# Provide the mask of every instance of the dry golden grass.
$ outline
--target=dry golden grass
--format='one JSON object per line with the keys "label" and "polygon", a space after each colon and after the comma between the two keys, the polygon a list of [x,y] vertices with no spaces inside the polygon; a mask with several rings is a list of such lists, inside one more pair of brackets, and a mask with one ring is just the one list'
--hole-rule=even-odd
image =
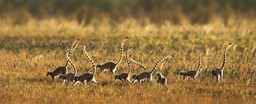
{"label": "dry golden grass", "polygon": [[[58,21],[54,19],[50,19],[42,21],[31,21],[24,25],[16,25],[0,22],[0,62],[0,99],[1,104],[12,103],[125,103],[191,103],[226,103],[239,104],[243,103],[252,104],[256,102],[256,40],[256,33],[255,29],[256,25],[242,24],[230,27],[217,26],[213,25],[179,26],[174,26],[170,24],[156,25],[149,23],[141,24],[134,20],[129,20],[111,25],[106,22],[96,23],[86,26],[81,26],[72,21]],[[129,39],[125,47],[126,50],[129,46],[135,47],[131,52],[133,59],[145,64],[150,70],[158,58],[168,55],[173,55],[176,57],[165,62],[162,69],[156,69],[161,72],[166,69],[170,69],[168,75],[168,84],[165,86],[159,85],[154,82],[152,84],[146,83],[141,84],[119,83],[121,82],[112,83],[113,79],[109,73],[104,73],[98,74],[97,79],[100,85],[84,85],[78,84],[77,86],[63,85],[60,80],[52,82],[50,77],[46,77],[46,72],[54,70],[55,68],[64,64],[66,59],[65,53],[67,46],[71,44],[77,38],[81,38],[81,44],[90,43],[88,50],[89,54],[93,54],[93,58],[96,62],[101,63],[110,60],[118,60],[119,56],[119,52],[120,42],[125,35],[129,35]],[[224,79],[221,83],[211,80],[209,72],[211,68],[220,66],[222,62],[223,47],[230,42],[234,43],[232,47],[228,52],[228,56],[227,65],[225,69]],[[199,50],[203,55],[202,66],[204,69],[196,80],[190,79],[182,83],[178,72],[182,70],[188,70],[197,64],[198,54]],[[72,56],[78,69],[79,74],[90,71],[91,64],[83,55],[82,48],[77,48]],[[124,60],[120,66],[117,72],[127,71],[127,66]],[[133,73],[144,71],[133,64]]]}

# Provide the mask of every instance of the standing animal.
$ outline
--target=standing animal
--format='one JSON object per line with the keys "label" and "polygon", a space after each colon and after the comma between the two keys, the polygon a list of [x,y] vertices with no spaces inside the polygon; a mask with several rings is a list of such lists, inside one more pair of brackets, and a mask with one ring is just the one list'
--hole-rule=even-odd
{"label": "standing animal", "polygon": [[[169,58],[173,58],[173,56],[166,56],[168,57],[164,57],[158,60],[155,64],[155,65],[151,71],[145,71],[138,74],[134,74],[132,77],[133,81],[131,82],[135,83],[133,82],[138,81],[140,83],[145,80],[149,81],[149,83],[152,79],[152,74],[156,69],[157,65],[161,62]],[[142,66],[144,65],[140,65],[138,66]],[[134,63],[133,60],[132,62]],[[138,62],[137,65],[139,64]]]}
{"label": "standing animal", "polygon": [[74,80],[74,84],[72,85],[76,85],[79,81],[80,82],[84,84],[85,81],[88,85],[91,81],[92,82],[96,84],[98,84],[98,83],[95,78],[96,74],[95,76],[96,72],[96,67],[93,60],[92,59],[89,55],[86,49],[86,48],[88,44],[85,44],[84,49],[84,54],[90,61],[94,68],[94,72],[92,73],[85,73],[78,76],[75,76]]}
{"label": "standing animal", "polygon": [[183,76],[183,80],[188,79],[186,78],[190,77],[194,79],[198,76],[201,71],[200,64],[201,66],[201,53],[199,56],[198,67],[197,65],[197,70],[191,70],[184,72],[180,72],[180,75]]}
{"label": "standing animal", "polygon": [[101,72],[107,70],[108,70],[112,73],[110,74],[115,74],[115,70],[116,71],[118,66],[121,62],[123,58],[123,48],[125,43],[128,38],[129,37],[125,37],[121,44],[121,50],[120,48],[121,52],[120,57],[118,61],[116,62],[114,62],[110,61],[103,64],[97,64],[96,66],[100,71]]}
{"label": "standing animal", "polygon": [[[66,81],[70,82],[71,80],[71,83],[74,79],[77,73],[77,71],[75,66],[70,57],[68,57],[68,59],[74,70],[74,73],[70,72],[72,73],[62,74],[58,77],[61,79],[63,79],[63,83],[64,85]],[[71,51],[71,49],[68,50]]]}
{"label": "standing animal", "polygon": [[123,82],[123,81],[127,81],[130,82],[130,78],[129,77],[131,69],[131,64],[130,66],[129,57],[131,56],[128,55],[129,51],[132,47],[131,47],[127,50],[126,55],[126,60],[128,67],[129,71],[128,69],[128,72],[124,73],[126,72],[124,72],[118,75],[115,75],[114,78],[115,78],[113,82],[116,82],[114,81],[119,80]]}
{"label": "standing animal", "polygon": [[230,47],[232,44],[233,43],[229,43],[224,52],[223,58],[223,62],[221,67],[219,68],[213,68],[211,72],[212,76],[212,77],[216,77],[217,81],[221,81],[221,78],[223,78],[223,71],[226,63],[226,59],[227,55],[226,57],[227,51]]}
{"label": "standing animal", "polygon": [[[71,51],[73,50],[68,49],[67,52],[66,56],[67,58],[66,64],[63,66],[57,67],[54,71],[50,72],[49,73],[48,71],[46,76],[49,76],[50,75],[52,79],[53,82],[55,78],[55,77],[61,75],[62,74],[66,74],[67,72],[67,66],[69,62],[69,58],[71,55]],[[77,46],[80,40],[78,39],[74,42],[73,43],[71,47],[71,49],[75,49]]]}
{"label": "standing animal", "polygon": [[167,84],[167,78],[164,76],[159,72],[156,73],[157,79],[157,83],[159,83],[165,85]]}
{"label": "standing animal", "polygon": [[[63,66],[61,66],[57,68],[53,71],[51,72],[47,72],[47,75],[45,76],[49,76],[50,75],[52,79],[53,82],[55,78],[55,77],[61,75],[62,74],[66,74],[67,72],[67,66],[69,62],[69,60],[67,60],[65,65]],[[67,57],[69,57],[70,53],[71,52],[67,52]]]}

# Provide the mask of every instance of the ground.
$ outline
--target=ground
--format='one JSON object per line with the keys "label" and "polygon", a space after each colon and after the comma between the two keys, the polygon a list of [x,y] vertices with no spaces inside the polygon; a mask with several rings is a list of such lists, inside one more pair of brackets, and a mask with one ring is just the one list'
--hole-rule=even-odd
{"label": "ground", "polygon": [[[246,24],[242,24],[234,26],[199,25],[177,26],[169,24],[158,25],[149,23],[141,25],[133,21],[126,21],[112,25],[106,23],[81,26],[74,22],[70,21],[60,22],[56,20],[43,20],[22,25],[6,24],[2,23],[0,26],[0,81],[0,101],[2,104],[11,103],[182,103],[226,103],[239,104],[243,103],[252,104],[256,101],[256,33],[255,29],[256,25]],[[64,65],[66,60],[66,52],[67,48],[74,40],[79,39],[81,40],[80,44],[74,52],[71,57],[78,69],[78,75],[87,72],[92,72],[90,61],[84,56],[82,47],[84,43],[89,43],[87,50],[96,63],[103,63],[107,61],[118,61],[120,54],[120,48],[121,40],[126,36],[130,37],[125,46],[126,51],[130,45],[134,47],[130,52],[132,58],[142,63],[151,70],[158,59],[164,56],[173,55],[174,59],[168,59],[158,66],[157,71],[165,74],[168,79],[167,85],[158,85],[154,79],[151,83],[145,83],[141,84],[135,83],[124,83],[118,82],[112,83],[113,77],[109,72],[97,73],[96,79],[99,83],[99,85],[92,84],[88,85],[77,84],[76,86],[69,85],[62,85],[61,80],[51,81],[50,77],[46,77],[46,73],[53,70],[59,66]],[[231,42],[233,44],[227,54],[227,63],[224,72],[224,79],[220,82],[212,79],[210,72],[212,68],[221,66],[223,58],[223,52],[226,45]],[[181,81],[182,77],[177,74],[181,71],[191,70],[197,65],[199,52],[202,52],[202,71],[195,81],[191,78],[186,81]],[[127,63],[123,60],[117,70],[117,74],[128,70]],[[132,74],[144,71],[132,63]],[[73,71],[70,65],[68,71]]]}

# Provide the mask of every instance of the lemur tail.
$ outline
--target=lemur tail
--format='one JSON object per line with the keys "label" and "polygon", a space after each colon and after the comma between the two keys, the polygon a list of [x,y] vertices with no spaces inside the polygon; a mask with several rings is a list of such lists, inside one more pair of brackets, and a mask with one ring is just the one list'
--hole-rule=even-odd
{"label": "lemur tail", "polygon": [[90,56],[89,55],[86,49],[86,48],[88,45],[89,44],[85,44],[84,48],[84,52],[85,56],[89,59],[95,70],[94,69],[93,75],[95,75],[96,71],[96,66],[94,62]]}
{"label": "lemur tail", "polygon": [[232,44],[233,43],[229,43],[224,52],[223,58],[223,62],[221,68],[219,69],[223,70],[226,63],[226,55],[227,51]]}
{"label": "lemur tail", "polygon": [[173,58],[173,56],[168,56],[164,57],[160,59],[156,62],[154,68],[149,72],[152,73],[155,71],[158,64],[163,61],[170,58]]}
{"label": "lemur tail", "polygon": [[[131,58],[130,58],[131,62],[141,67],[145,70],[147,71],[147,68],[142,64],[136,61]],[[131,57],[131,55],[129,56]]]}
{"label": "lemur tail", "polygon": [[127,50],[126,55],[126,60],[128,67],[129,71],[128,69],[128,74],[129,74],[131,70],[131,66],[129,60],[130,62],[129,57],[129,55],[128,54],[130,50],[132,47],[131,47]]}
{"label": "lemur tail", "polygon": [[129,37],[125,37],[125,40],[124,38],[121,44],[121,50],[120,48],[121,52],[120,57],[118,61],[117,60],[116,65],[120,64],[123,58],[123,51],[124,45],[126,41],[128,38]]}

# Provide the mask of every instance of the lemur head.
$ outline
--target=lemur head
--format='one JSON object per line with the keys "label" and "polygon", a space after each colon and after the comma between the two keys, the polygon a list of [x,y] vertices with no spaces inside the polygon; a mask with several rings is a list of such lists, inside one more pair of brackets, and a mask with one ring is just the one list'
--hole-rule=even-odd
{"label": "lemur head", "polygon": [[47,75],[46,76],[52,75],[52,72],[47,72]]}
{"label": "lemur head", "polygon": [[79,76],[75,76],[74,79],[75,81],[79,81],[80,79],[80,77]]}
{"label": "lemur head", "polygon": [[97,64],[96,63],[96,68],[98,71],[99,69],[101,73],[103,70],[101,70],[102,66],[103,65]]}
{"label": "lemur head", "polygon": [[101,66],[103,65],[98,64],[97,63],[96,68],[101,69]]}
{"label": "lemur head", "polygon": [[119,76],[117,75],[114,76],[115,79],[119,79]]}
{"label": "lemur head", "polygon": [[132,77],[132,79],[136,79],[137,77],[137,75],[135,73]]}
{"label": "lemur head", "polygon": [[161,74],[157,72],[156,74],[158,78],[161,78]]}
{"label": "lemur head", "polygon": [[178,74],[183,75],[184,75],[184,72],[181,72]]}

